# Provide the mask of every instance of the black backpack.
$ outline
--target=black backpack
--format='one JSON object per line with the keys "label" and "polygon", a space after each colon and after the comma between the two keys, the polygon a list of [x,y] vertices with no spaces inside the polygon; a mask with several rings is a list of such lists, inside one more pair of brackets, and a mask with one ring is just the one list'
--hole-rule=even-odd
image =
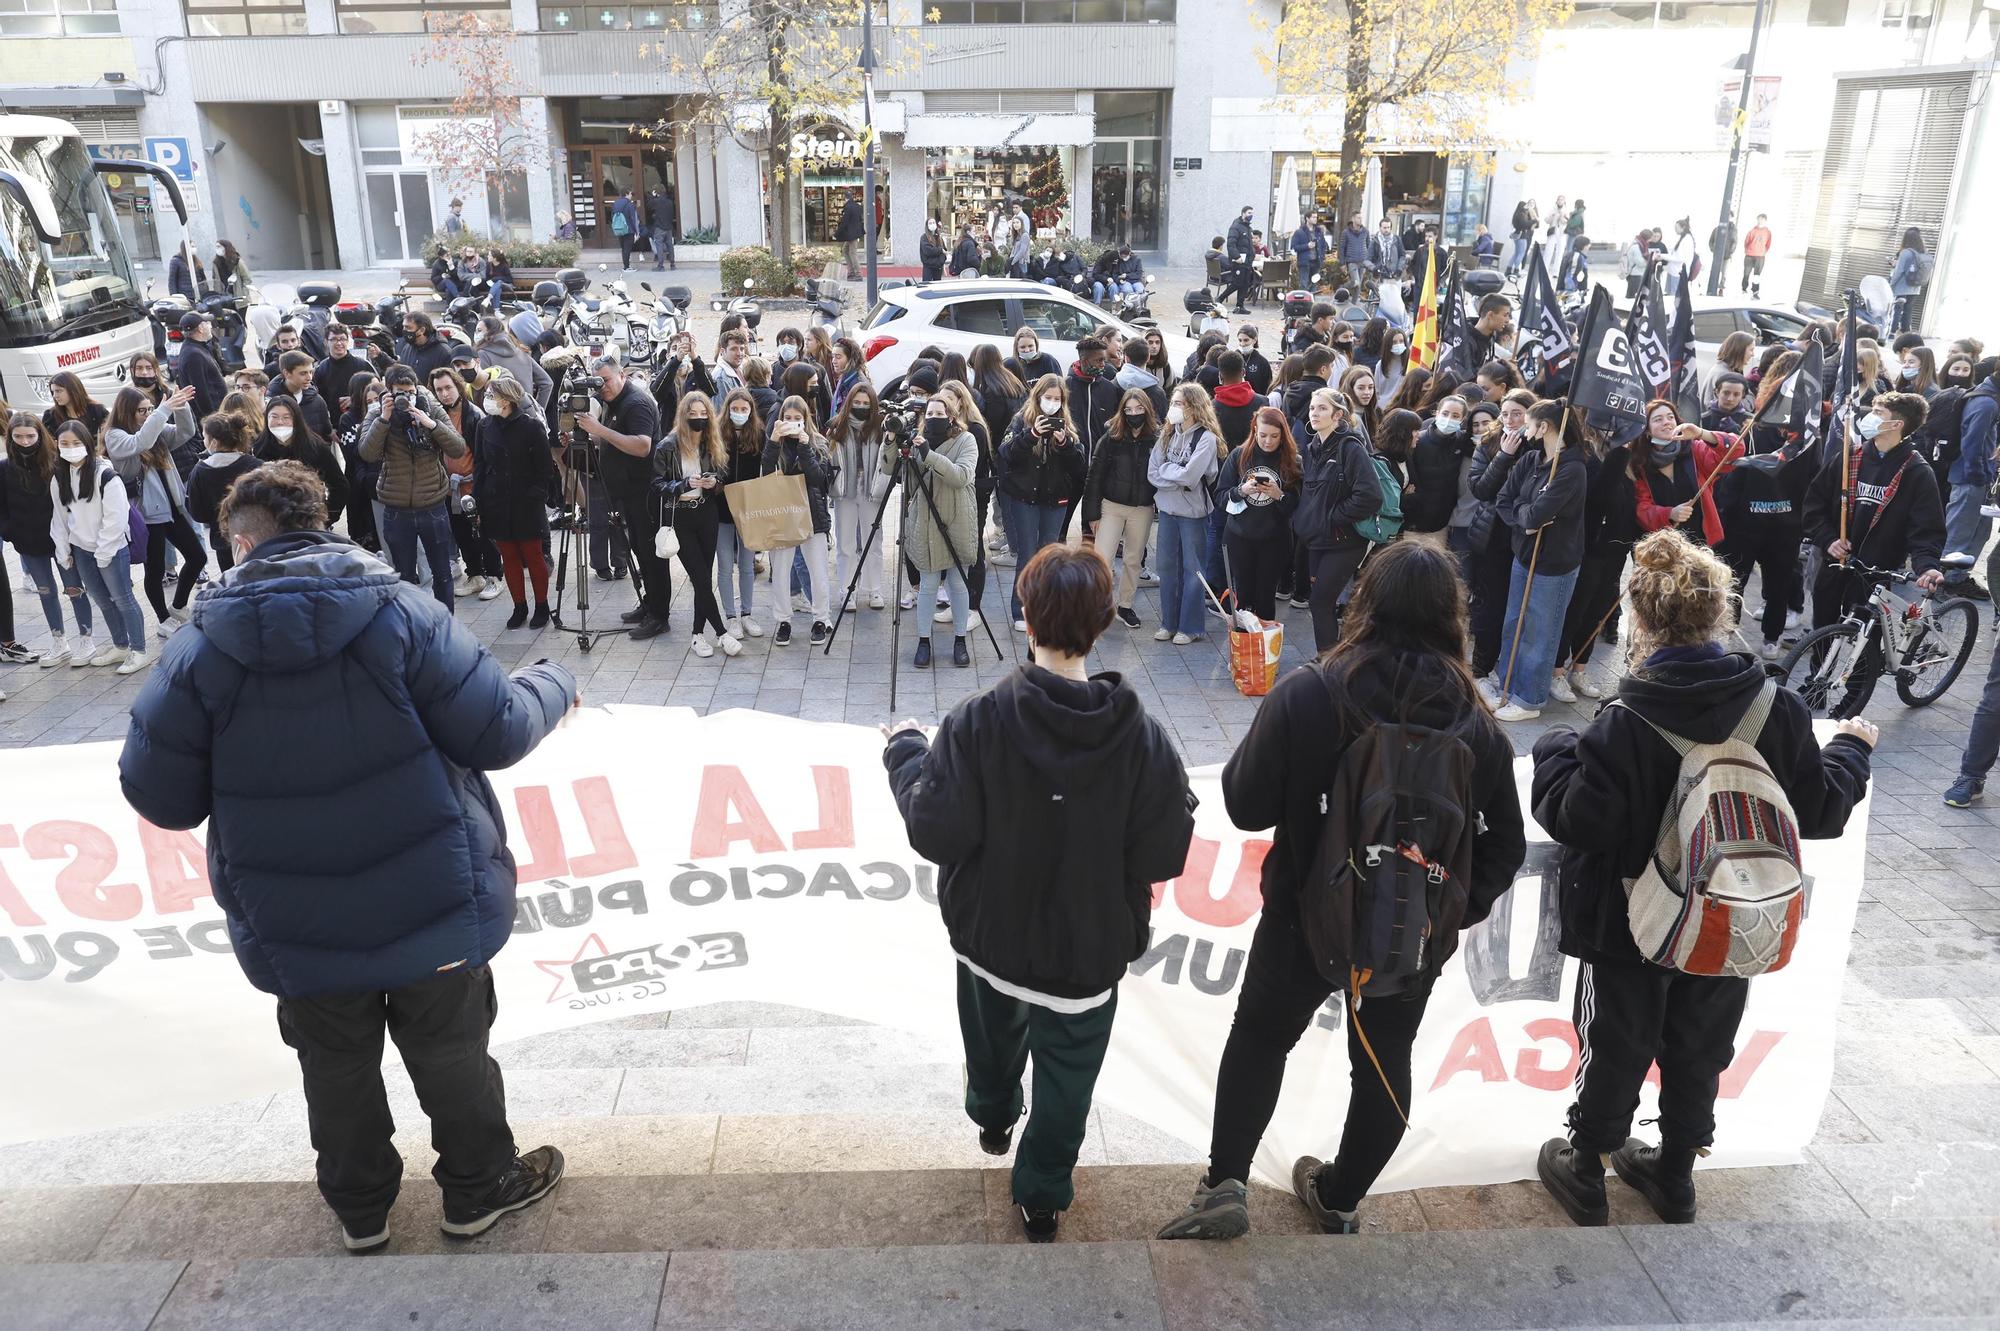
{"label": "black backpack", "polygon": [[1302,929],[1319,974],[1357,1006],[1363,997],[1420,992],[1433,980],[1454,948],[1469,904],[1471,862],[1477,819],[1470,805],[1475,756],[1457,734],[1408,723],[1381,721],[1367,726],[1346,748],[1325,803],[1325,820],[1301,897]]}

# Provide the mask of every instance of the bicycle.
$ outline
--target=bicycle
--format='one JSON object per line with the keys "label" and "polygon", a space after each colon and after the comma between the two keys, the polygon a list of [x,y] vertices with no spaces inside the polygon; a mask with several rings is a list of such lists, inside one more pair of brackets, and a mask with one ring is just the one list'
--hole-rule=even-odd
{"label": "bicycle", "polygon": [[1810,632],[1770,671],[1782,684],[1798,693],[1814,715],[1840,720],[1860,715],[1891,658],[1898,697],[1909,707],[1924,707],[1942,697],[1965,667],[1978,635],[1978,612],[1973,602],[1960,597],[1937,601],[1929,591],[1912,603],[1890,592],[1891,583],[1910,583],[1914,579],[1897,572],[1851,562],[1848,569],[1870,579],[1871,594],[1838,622]]}

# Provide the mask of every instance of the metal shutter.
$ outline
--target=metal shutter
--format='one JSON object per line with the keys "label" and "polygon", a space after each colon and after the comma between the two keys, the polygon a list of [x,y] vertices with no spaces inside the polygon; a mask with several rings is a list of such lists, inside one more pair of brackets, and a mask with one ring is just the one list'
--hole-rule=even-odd
{"label": "metal shutter", "polygon": [[1959,158],[1972,80],[1970,72],[1912,74],[1839,80],[1830,123],[1819,196],[1801,283],[1801,299],[1837,309],[1845,291],[1869,273],[1888,276],[1907,226],[1919,227],[1933,253],[1940,249]]}
{"label": "metal shutter", "polygon": [[138,143],[142,139],[136,110],[109,108],[67,108],[49,113],[74,125],[86,143],[97,144],[115,144]]}

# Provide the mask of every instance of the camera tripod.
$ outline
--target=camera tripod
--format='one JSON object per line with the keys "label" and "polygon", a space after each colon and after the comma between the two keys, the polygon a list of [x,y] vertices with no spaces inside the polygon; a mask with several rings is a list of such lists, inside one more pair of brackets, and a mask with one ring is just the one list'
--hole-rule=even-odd
{"label": "camera tripod", "polygon": [[[837,606],[823,654],[830,653],[867,561],[879,538],[890,497],[900,495],[899,530],[907,532],[910,508],[910,485],[900,483],[906,474],[915,481],[917,492],[928,508],[957,574],[970,595],[970,578],[935,503],[928,478],[923,469],[912,465],[912,448],[900,448],[865,542],[857,557],[855,571]],[[900,667],[900,594],[898,590],[898,608],[892,621],[890,701],[891,712],[895,709]],[[980,612],[981,625],[1000,660],[1007,660],[990,625],[990,615]],[[897,559],[896,584],[899,589],[903,580],[902,559]],[[919,614],[930,614],[929,607],[917,606]]]}
{"label": "camera tripod", "polygon": [[[593,628],[588,623],[591,601],[589,569],[589,542],[593,504],[592,485],[593,473],[587,450],[581,454],[585,465],[571,468],[571,484],[581,490],[580,501],[564,503],[563,523],[556,553],[552,624],[559,632],[574,633],[579,650],[589,653],[598,638],[628,632],[628,626],[614,621],[609,626]],[[574,551],[576,576],[575,595],[576,622],[572,624],[565,619],[562,607],[567,586],[572,551]],[[627,562],[635,591],[643,602],[644,586],[639,559],[630,556]],[[608,525],[623,523],[622,515],[608,504],[604,514]],[[616,555],[607,529],[607,560]]]}

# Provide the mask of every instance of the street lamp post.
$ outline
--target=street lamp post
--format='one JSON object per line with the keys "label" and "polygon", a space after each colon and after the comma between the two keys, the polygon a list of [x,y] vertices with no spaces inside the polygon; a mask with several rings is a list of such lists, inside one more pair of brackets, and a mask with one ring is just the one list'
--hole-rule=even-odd
{"label": "street lamp post", "polygon": [[1708,288],[1708,295],[1721,296],[1725,287],[1725,273],[1730,251],[1734,250],[1737,236],[1732,220],[1739,172],[1752,99],[1757,51],[1768,0],[1756,0],[1748,54],[1744,60],[1738,108],[1733,121],[1731,152],[1716,235],[1725,242],[1716,253]]}
{"label": "street lamp post", "polygon": [[872,309],[878,298],[878,247],[879,229],[876,224],[877,194],[877,151],[874,118],[874,73],[876,65],[872,36],[872,0],[862,0],[862,47],[860,62],[863,83],[864,157],[863,205],[865,236],[865,299],[867,308]]}

